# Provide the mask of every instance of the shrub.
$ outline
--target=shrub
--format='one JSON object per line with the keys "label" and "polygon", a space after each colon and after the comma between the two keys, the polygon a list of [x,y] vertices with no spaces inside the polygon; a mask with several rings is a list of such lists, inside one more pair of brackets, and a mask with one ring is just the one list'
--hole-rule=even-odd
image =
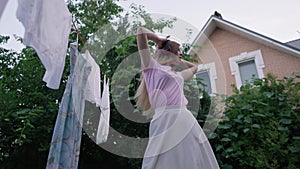
{"label": "shrub", "polygon": [[226,108],[224,114],[225,119],[220,123],[217,129],[211,138],[211,144],[215,151],[218,160],[222,168],[240,168],[287,169],[299,168],[300,164],[300,84],[299,80],[300,76],[295,75],[291,78],[285,78],[279,81],[274,75],[268,74],[267,78],[259,79],[255,79],[253,85],[247,84],[239,89],[234,86],[234,94],[230,96],[226,99]]}

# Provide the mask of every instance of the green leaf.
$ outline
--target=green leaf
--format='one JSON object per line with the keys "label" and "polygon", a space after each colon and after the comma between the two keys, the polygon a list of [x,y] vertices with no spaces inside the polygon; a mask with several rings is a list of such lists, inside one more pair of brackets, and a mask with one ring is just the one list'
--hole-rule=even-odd
{"label": "green leaf", "polygon": [[244,105],[246,106],[242,106],[241,109],[244,110],[252,110],[252,107],[249,105]]}
{"label": "green leaf", "polygon": [[25,134],[21,134],[21,137],[25,139],[26,139],[26,135]]}
{"label": "green leaf", "polygon": [[222,137],[221,141],[226,142],[228,142],[232,140],[229,138],[225,138],[227,137],[223,138]]}
{"label": "green leaf", "polygon": [[212,133],[209,138],[212,139],[216,138],[218,135],[219,134],[213,133]]}
{"label": "green leaf", "polygon": [[224,150],[228,153],[229,153],[234,151],[235,150],[231,147],[228,148]]}
{"label": "green leaf", "polygon": [[239,144],[237,145],[244,145],[244,141],[239,140],[237,143]]}
{"label": "green leaf", "polygon": [[291,124],[292,122],[292,120],[290,119],[282,119],[279,121],[283,124]]}
{"label": "green leaf", "polygon": [[291,147],[290,150],[292,153],[296,153],[299,152],[299,148],[297,147]]}
{"label": "green leaf", "polygon": [[238,133],[234,132],[230,132],[229,134],[237,138],[238,137]]}
{"label": "green leaf", "polygon": [[247,133],[250,129],[249,128],[246,128],[242,130],[244,131],[242,132]]}
{"label": "green leaf", "polygon": [[272,92],[266,92],[266,96],[269,98],[270,98],[275,94]]}
{"label": "green leaf", "polygon": [[225,164],[221,167],[224,169],[233,169],[232,165],[228,164]]}
{"label": "green leaf", "polygon": [[280,131],[288,131],[288,128],[287,127],[279,126],[277,129]]}
{"label": "green leaf", "polygon": [[296,140],[300,140],[300,136],[296,136],[292,137],[292,139]]}
{"label": "green leaf", "polygon": [[280,116],[289,117],[291,116],[291,110],[287,110],[280,112]]}
{"label": "green leaf", "polygon": [[25,124],[31,128],[36,128],[30,123],[28,122]]}
{"label": "green leaf", "polygon": [[232,126],[229,124],[222,124],[224,125],[219,125],[218,128],[223,129],[230,129]]}
{"label": "green leaf", "polygon": [[286,98],[283,96],[279,96],[278,99],[280,101],[282,101]]}
{"label": "green leaf", "polygon": [[265,103],[260,101],[254,100],[251,101],[251,102],[259,104],[264,106],[268,106],[269,105]]}
{"label": "green leaf", "polygon": [[234,121],[238,123],[242,123],[242,120],[238,119],[234,119]]}
{"label": "green leaf", "polygon": [[265,115],[260,113],[253,113],[253,115],[261,117],[265,117]]}
{"label": "green leaf", "polygon": [[222,149],[223,147],[223,145],[219,145],[216,147],[216,151],[218,151]]}
{"label": "green leaf", "polygon": [[260,125],[258,124],[253,124],[252,127],[255,128],[260,128]]}
{"label": "green leaf", "polygon": [[249,117],[245,117],[247,118],[244,118],[244,122],[249,123],[253,122],[251,121],[253,120]]}
{"label": "green leaf", "polygon": [[24,129],[22,128],[18,128],[14,131],[17,132],[22,131]]}
{"label": "green leaf", "polygon": [[244,115],[240,114],[240,116],[239,114],[237,118],[240,119],[244,117]]}
{"label": "green leaf", "polygon": [[22,115],[30,111],[30,109],[25,109],[15,112],[17,115]]}

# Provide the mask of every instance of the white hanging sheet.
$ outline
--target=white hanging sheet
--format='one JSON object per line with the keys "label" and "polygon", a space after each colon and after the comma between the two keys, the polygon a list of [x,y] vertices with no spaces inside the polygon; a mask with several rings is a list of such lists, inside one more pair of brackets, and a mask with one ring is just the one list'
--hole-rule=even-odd
{"label": "white hanging sheet", "polygon": [[85,91],[85,99],[90,102],[93,103],[95,103],[97,107],[99,107],[101,103],[100,94],[101,96],[100,79],[100,68],[93,58],[88,50],[87,49],[84,55],[87,61],[91,66],[92,64],[91,72],[88,78],[88,79]]}
{"label": "white hanging sheet", "polygon": [[106,80],[106,75],[104,78],[103,89],[103,91],[101,99],[101,104],[100,108],[101,110],[100,118],[98,126],[97,134],[96,139],[96,144],[100,144],[106,142],[108,137],[109,131],[110,112],[110,107],[109,88],[109,80],[110,79]]}
{"label": "white hanging sheet", "polygon": [[72,17],[70,13],[64,0],[18,0],[17,17],[22,24],[23,24],[25,28],[25,32],[23,42],[26,46],[30,46],[34,48],[37,54],[40,59],[46,70],[43,80],[47,83],[47,87],[54,89],[58,89],[60,84],[61,79],[65,64],[65,59],[67,50],[69,33],[70,35]]}

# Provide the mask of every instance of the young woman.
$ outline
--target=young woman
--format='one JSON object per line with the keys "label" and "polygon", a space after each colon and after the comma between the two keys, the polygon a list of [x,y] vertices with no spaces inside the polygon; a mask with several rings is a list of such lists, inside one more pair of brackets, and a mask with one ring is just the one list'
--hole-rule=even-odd
{"label": "young woman", "polygon": [[[153,117],[150,124],[149,137],[148,145],[143,160],[142,169],[215,169],[219,167],[210,145],[202,129],[190,111],[186,109],[187,101],[183,92],[183,85],[184,81],[188,80],[197,72],[197,65],[181,59],[180,46],[179,44],[166,38],[161,38],[146,28],[140,27],[137,31],[137,41],[142,67],[142,81],[136,94],[137,102],[137,107],[142,109],[147,113],[153,113]],[[151,55],[148,40],[155,42],[158,46],[153,57]],[[185,69],[179,73],[175,71],[176,66],[185,65]]]}

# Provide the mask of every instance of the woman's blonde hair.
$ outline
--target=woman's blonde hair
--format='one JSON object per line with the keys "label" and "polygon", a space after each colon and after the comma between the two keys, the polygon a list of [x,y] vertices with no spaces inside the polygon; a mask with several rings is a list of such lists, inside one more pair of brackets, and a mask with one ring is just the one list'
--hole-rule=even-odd
{"label": "woman's blonde hair", "polygon": [[[154,113],[154,111],[150,104],[148,92],[146,88],[146,84],[145,80],[143,76],[143,71],[141,77],[141,82],[139,86],[135,95],[136,103],[136,107],[139,109],[143,110],[143,115],[148,116],[152,116]],[[156,49],[154,56],[154,58],[159,64],[164,65],[168,63],[172,58],[174,54],[160,49]]]}

